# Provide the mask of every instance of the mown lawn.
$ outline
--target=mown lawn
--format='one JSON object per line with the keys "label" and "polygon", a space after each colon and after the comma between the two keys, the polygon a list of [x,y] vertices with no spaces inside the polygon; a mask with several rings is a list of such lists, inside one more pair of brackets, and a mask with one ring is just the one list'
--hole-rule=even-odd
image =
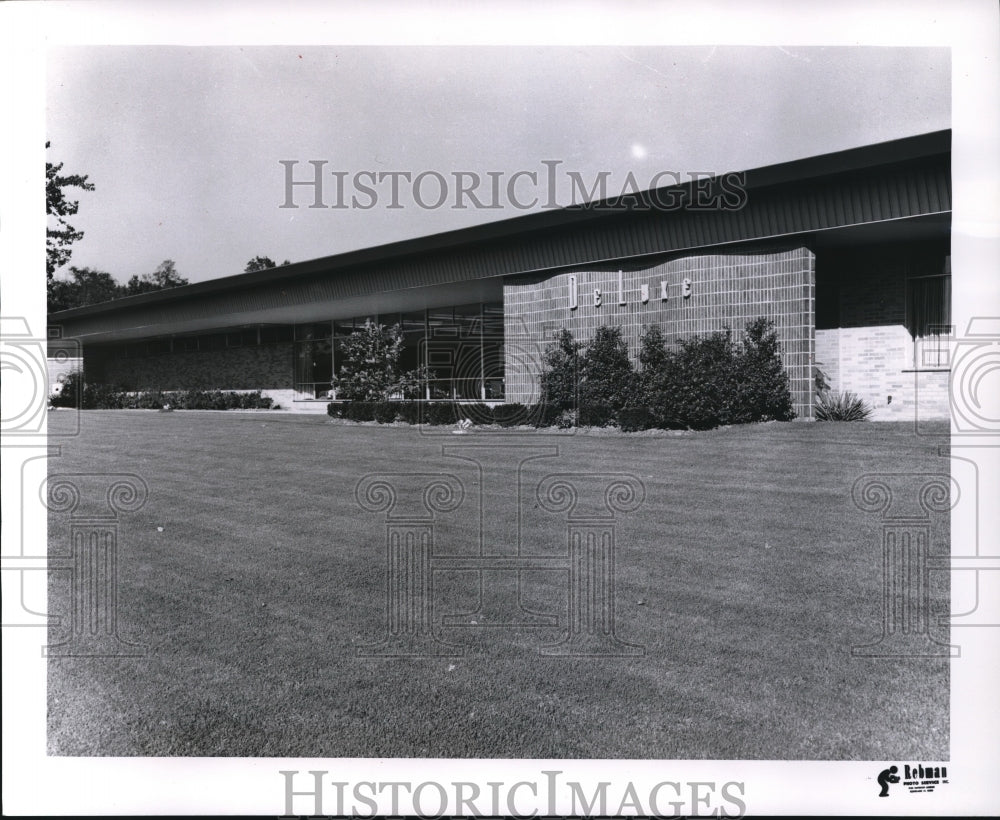
{"label": "mown lawn", "polygon": [[[486,436],[428,438],[412,428],[363,426],[271,413],[95,411],[82,413],[82,435],[66,440],[49,473],[138,473],[150,487],[144,508],[122,515],[119,534],[119,628],[123,636],[148,646],[145,658],[52,658],[48,664],[49,752],[58,755],[752,759],[948,759],[949,676],[946,659],[852,658],[850,646],[872,642],[881,631],[881,566],[878,521],[851,504],[850,487],[862,473],[947,472],[937,441],[914,436],[909,425],[777,423],[686,434],[583,435],[542,439],[529,433],[521,443],[559,444],[559,456],[526,467],[526,486],[549,473],[633,473],[645,485],[646,504],[618,520],[616,631],[623,640],[646,647],[638,657],[545,657],[537,647],[558,640],[567,620],[566,575],[560,571],[525,574],[525,604],[560,616],[560,628],[441,628],[441,614],[475,609],[476,574],[446,573],[436,577],[435,616],[441,638],[465,647],[464,657],[359,658],[357,647],[377,643],[386,633],[384,518],[358,507],[353,488],[369,472],[452,473],[467,490],[462,507],[438,518],[436,550],[470,554],[478,551],[478,477],[471,463],[442,456],[441,445],[495,442]],[[522,523],[524,545],[532,553],[565,554],[565,518],[538,508],[528,498]],[[49,611],[66,614],[69,594],[65,574],[52,573]],[[67,552],[68,518],[50,514],[50,551]],[[933,550],[948,552],[948,520],[943,514],[933,521]],[[935,576],[931,595],[935,614],[947,610],[947,579]],[[513,511],[516,484],[486,500]],[[70,423],[68,411],[49,414],[52,431]],[[510,541],[514,527],[486,537]]]}

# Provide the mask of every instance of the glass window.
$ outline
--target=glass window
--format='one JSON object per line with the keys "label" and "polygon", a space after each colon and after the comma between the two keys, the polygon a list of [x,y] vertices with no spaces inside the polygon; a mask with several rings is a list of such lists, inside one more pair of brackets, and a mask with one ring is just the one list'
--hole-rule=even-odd
{"label": "glass window", "polygon": [[354,330],[354,326],[353,319],[348,319],[344,320],[338,320],[333,323],[333,332],[335,337],[342,338],[351,335]]}
{"label": "glass window", "polygon": [[939,275],[912,278],[907,281],[906,325],[912,337],[919,338],[940,333],[940,328],[951,325],[951,275]]}
{"label": "glass window", "polygon": [[294,335],[292,326],[270,325],[268,326],[262,326],[260,330],[261,344],[268,344],[292,341]]}
{"label": "glass window", "polygon": [[324,395],[329,392],[333,371],[332,342],[329,338],[296,342],[294,361],[296,390],[315,396]]}
{"label": "glass window", "polygon": [[954,332],[951,323],[951,275],[939,275],[908,278],[906,285],[906,326],[913,340],[913,368],[918,369],[940,369],[950,367],[950,339]]}
{"label": "glass window", "polygon": [[216,334],[210,334],[200,337],[199,342],[199,350],[206,351],[214,351],[226,348],[226,334],[220,332]]}
{"label": "glass window", "polygon": [[329,339],[332,334],[332,322],[324,322],[299,325],[295,325],[295,340]]}
{"label": "glass window", "polygon": [[490,336],[502,338],[504,333],[504,315],[502,303],[488,303],[483,306],[483,330],[484,336]]}

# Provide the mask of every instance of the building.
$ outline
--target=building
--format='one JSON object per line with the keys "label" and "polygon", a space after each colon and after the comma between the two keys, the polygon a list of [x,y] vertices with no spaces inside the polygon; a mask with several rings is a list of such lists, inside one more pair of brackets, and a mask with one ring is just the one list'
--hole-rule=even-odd
{"label": "building", "polygon": [[948,416],[947,340],[950,332],[951,131],[942,131],[658,189],[630,201],[542,211],[508,220],[66,311],[50,316],[50,357],[63,357],[53,373],[79,364],[66,354],[68,340],[81,349],[87,380],[119,384],[129,389],[261,389],[286,408],[324,410],[337,360],[337,340],[368,319],[403,326],[409,366],[424,360],[436,376],[427,397],[529,403],[537,394],[541,351],[557,329],[567,327],[583,341],[601,324],[620,324],[634,356],[643,327],[659,322],[668,340],[729,327],[738,332],[748,320],[764,315],[776,322],[797,415],[812,418],[817,368],[833,389],[854,391],[876,408],[874,418],[912,418],[918,399],[922,417]]}

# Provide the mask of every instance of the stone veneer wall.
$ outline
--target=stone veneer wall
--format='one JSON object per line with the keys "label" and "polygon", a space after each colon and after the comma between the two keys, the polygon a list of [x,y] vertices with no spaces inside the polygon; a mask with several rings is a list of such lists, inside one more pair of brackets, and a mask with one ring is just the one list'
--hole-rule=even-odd
{"label": "stone veneer wall", "polygon": [[[716,331],[728,326],[738,335],[749,321],[760,316],[773,320],[778,331],[783,362],[789,375],[794,408],[800,418],[812,417],[813,388],[814,302],[815,258],[806,247],[774,252],[696,255],[621,271],[623,305],[619,303],[619,269],[578,269],[538,278],[512,278],[504,284],[506,401],[530,403],[539,397],[540,354],[560,328],[568,328],[577,340],[588,341],[600,325],[621,325],[631,356],[636,360],[643,328],[659,323],[668,341]],[[570,277],[576,276],[577,309],[570,308]],[[682,296],[683,279],[691,279],[691,296]],[[602,290],[602,306],[594,306],[594,288]],[[648,285],[648,303],[641,302],[641,285]],[[661,299],[661,282],[667,282],[667,300]]]}
{"label": "stone veneer wall", "polygon": [[96,368],[103,382],[122,386],[131,390],[176,390],[187,389],[210,390],[258,390],[280,402],[291,402],[293,398],[293,355],[291,342],[266,345],[230,348],[213,351],[176,352],[167,354],[130,358],[121,358],[106,354]]}

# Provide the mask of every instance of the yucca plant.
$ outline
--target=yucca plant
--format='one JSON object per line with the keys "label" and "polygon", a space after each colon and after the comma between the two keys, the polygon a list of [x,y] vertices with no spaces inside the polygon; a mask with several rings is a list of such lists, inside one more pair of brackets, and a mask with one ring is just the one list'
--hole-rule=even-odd
{"label": "yucca plant", "polygon": [[872,412],[872,408],[858,396],[851,392],[840,392],[824,391],[819,393],[815,413],[816,420],[823,421],[843,421],[847,422],[867,420]]}

